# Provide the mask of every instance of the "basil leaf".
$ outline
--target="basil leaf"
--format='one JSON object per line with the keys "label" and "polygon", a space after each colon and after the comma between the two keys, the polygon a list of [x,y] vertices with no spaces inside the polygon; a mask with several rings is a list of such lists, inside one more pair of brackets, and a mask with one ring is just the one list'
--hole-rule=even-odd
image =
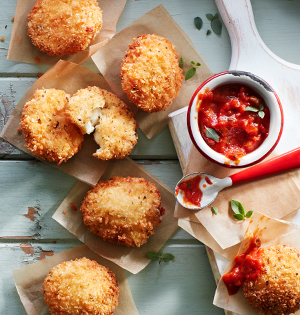
{"label": "basil leaf", "polygon": [[245,109],[245,111],[257,112],[260,110],[256,108],[251,106],[247,106]]}
{"label": "basil leaf", "polygon": [[237,214],[242,214],[244,217],[245,213],[244,209],[241,203],[235,200],[231,200],[231,207],[234,213]]}
{"label": "basil leaf", "polygon": [[207,19],[211,21],[212,19],[213,21],[214,16],[211,14],[206,14]]}
{"label": "basil leaf", "polygon": [[252,210],[251,210],[247,212],[245,216],[246,218],[250,218],[252,215],[254,211]]}
{"label": "basil leaf", "polygon": [[213,18],[213,19],[217,19],[218,17],[218,13],[216,13]]}
{"label": "basil leaf", "polygon": [[196,71],[196,68],[193,67],[191,68],[187,71],[185,78],[185,81],[191,78],[195,75]]}
{"label": "basil leaf", "polygon": [[202,65],[198,62],[197,64],[196,62],[196,67],[198,67]]}
{"label": "basil leaf", "polygon": [[161,256],[163,255],[163,253],[162,249],[158,251],[158,255]]}
{"label": "basil leaf", "polygon": [[174,259],[175,257],[175,256],[169,253],[165,253],[162,258],[165,262],[169,262],[169,261]]}
{"label": "basil leaf", "polygon": [[238,220],[244,220],[244,215],[240,214],[233,214],[234,218]]}
{"label": "basil leaf", "polygon": [[263,119],[265,115],[266,114],[262,111],[259,111],[258,114],[259,117]]}
{"label": "basil leaf", "polygon": [[261,103],[259,107],[259,109],[261,112],[264,108],[264,105]]}
{"label": "basil leaf", "polygon": [[215,130],[213,128],[209,128],[205,126],[206,132],[206,136],[211,139],[217,142],[219,142],[219,136]]}
{"label": "basil leaf", "polygon": [[200,30],[202,28],[203,22],[201,18],[200,17],[196,17],[195,19],[194,17],[194,23],[197,29]]}
{"label": "basil leaf", "polygon": [[159,254],[155,252],[149,252],[145,255],[151,260],[155,260],[159,258]]}
{"label": "basil leaf", "polygon": [[195,65],[195,62],[193,61],[191,61],[191,64]]}
{"label": "basil leaf", "polygon": [[218,214],[218,208],[214,206],[211,208],[212,213],[216,215]]}
{"label": "basil leaf", "polygon": [[214,18],[211,22],[211,27],[215,34],[216,33],[218,35],[222,34],[221,33],[222,28],[222,24],[218,17],[216,18]]}
{"label": "basil leaf", "polygon": [[211,34],[211,30],[207,30],[207,31],[206,35],[210,35]]}

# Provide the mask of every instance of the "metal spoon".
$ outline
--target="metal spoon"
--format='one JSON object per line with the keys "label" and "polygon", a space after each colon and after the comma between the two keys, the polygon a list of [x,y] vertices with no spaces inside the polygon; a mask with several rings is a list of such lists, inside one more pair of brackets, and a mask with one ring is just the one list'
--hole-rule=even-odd
{"label": "metal spoon", "polygon": [[[194,210],[199,210],[211,204],[216,198],[219,192],[226,187],[239,184],[261,178],[296,169],[300,167],[300,148],[298,148],[293,150],[261,163],[227,177],[220,179],[208,174],[199,172],[186,175],[177,183],[175,190],[176,199],[183,207]],[[200,201],[200,205],[196,205],[185,201],[184,199],[185,193],[179,187],[180,183],[191,179],[197,176],[201,176],[201,180],[198,188],[202,191],[203,195]]]}

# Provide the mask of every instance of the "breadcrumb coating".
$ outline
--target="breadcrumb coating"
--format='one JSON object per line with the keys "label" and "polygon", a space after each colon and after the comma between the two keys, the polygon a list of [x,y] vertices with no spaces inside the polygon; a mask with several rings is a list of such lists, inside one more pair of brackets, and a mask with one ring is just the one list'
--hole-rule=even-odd
{"label": "breadcrumb coating", "polygon": [[95,86],[82,89],[72,96],[66,110],[72,121],[75,124],[81,129],[82,133],[91,133],[95,130],[94,139],[100,147],[93,155],[97,158],[104,160],[114,159],[120,159],[129,155],[137,142],[137,137],[136,129],[138,125],[130,108],[115,95],[98,87]]}
{"label": "breadcrumb coating", "polygon": [[172,102],[177,95],[181,87],[181,83],[183,79],[182,70],[179,66],[178,58],[179,54],[174,48],[173,44],[168,40],[160,36],[153,34],[145,34],[133,39],[133,43],[129,44],[129,49],[126,53],[121,68],[121,80],[123,89],[131,102],[132,102],[142,110],[150,113],[165,110]]}
{"label": "breadcrumb coating", "polygon": [[74,54],[85,49],[95,37],[100,30],[102,25],[102,12],[96,0],[37,0],[28,16],[27,28],[28,34],[33,44],[40,50],[51,56],[61,56],[67,54]]}
{"label": "breadcrumb coating", "polygon": [[90,231],[103,238],[104,240],[123,245],[140,247],[142,244],[146,243],[149,237],[154,234],[155,229],[161,222],[165,210],[161,205],[161,197],[159,192],[154,184],[142,178],[132,177],[123,178],[116,176],[107,181],[101,181],[88,192],[81,206],[81,210],[83,217],[83,222]]}
{"label": "breadcrumb coating", "polygon": [[296,312],[300,307],[300,253],[294,248],[288,246],[278,245],[274,245],[261,249],[261,255],[264,265],[263,271],[260,277],[254,281],[245,281],[243,288],[244,295],[252,307],[262,314],[267,315],[275,314],[282,315],[290,314]]}
{"label": "breadcrumb coating", "polygon": [[83,257],[84,258],[64,262],[52,268],[44,281],[44,289],[43,289],[45,301],[52,315],[109,315],[113,314],[115,308],[118,304],[119,289],[119,285],[115,278],[114,273],[104,266],[100,265],[96,262]]}
{"label": "breadcrumb coating", "polygon": [[65,107],[68,102],[70,95],[61,90],[53,89],[38,89],[24,106],[21,118],[20,125],[25,137],[25,145],[31,153],[51,162],[56,162],[59,164],[66,161],[79,151],[80,148],[83,141],[83,136],[77,126],[73,124],[69,118],[65,113]]}

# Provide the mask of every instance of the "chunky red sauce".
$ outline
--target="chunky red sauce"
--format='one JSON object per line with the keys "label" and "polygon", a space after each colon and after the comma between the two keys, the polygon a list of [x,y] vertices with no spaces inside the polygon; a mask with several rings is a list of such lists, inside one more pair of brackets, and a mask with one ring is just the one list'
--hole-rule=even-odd
{"label": "chunky red sauce", "polygon": [[[255,91],[248,87],[237,84],[225,84],[217,87],[210,91],[206,91],[198,95],[198,123],[201,134],[206,143],[214,150],[222,154],[232,160],[237,161],[242,157],[258,148],[266,138],[269,132],[270,118],[270,112],[263,99]],[[207,136],[207,128],[213,129],[219,137],[218,141],[213,140],[212,138]],[[249,107],[257,109],[257,112],[249,111]],[[265,114],[259,114],[260,108]]]}
{"label": "chunky red sauce", "polygon": [[183,181],[176,187],[176,191],[175,192],[177,196],[180,189],[183,193],[184,194],[183,198],[183,202],[186,204],[191,204],[200,207],[200,204],[202,199],[203,193],[200,188],[200,182],[202,178],[202,175],[198,175],[188,180],[184,181]]}
{"label": "chunky red sauce", "polygon": [[251,239],[250,245],[246,252],[235,257],[235,264],[232,270],[223,276],[222,278],[227,288],[229,296],[238,292],[240,286],[242,286],[245,280],[253,281],[257,279],[260,275],[263,269],[263,264],[261,256],[261,249],[259,249],[261,244],[260,240],[256,237]]}

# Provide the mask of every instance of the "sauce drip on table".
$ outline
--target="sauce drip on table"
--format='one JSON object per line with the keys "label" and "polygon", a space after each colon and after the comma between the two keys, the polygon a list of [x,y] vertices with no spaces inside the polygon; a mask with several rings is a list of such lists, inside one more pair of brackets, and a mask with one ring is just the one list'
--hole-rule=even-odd
{"label": "sauce drip on table", "polygon": [[[249,87],[238,84],[227,84],[216,87],[210,91],[208,90],[198,95],[198,121],[199,129],[204,140],[211,148],[229,158],[230,160],[237,161],[242,157],[258,148],[263,142],[269,134],[270,118],[270,112],[263,98],[257,94],[254,90]],[[218,137],[218,141],[209,135],[209,131],[213,130]]]}
{"label": "sauce drip on table", "polygon": [[261,256],[261,251],[260,247],[261,243],[257,237],[252,238],[248,249],[242,254],[236,256],[234,260],[235,264],[231,271],[221,277],[227,288],[228,294],[232,295],[238,292],[240,286],[242,286],[245,280],[253,281],[257,279],[260,275],[263,269],[263,264]]}

